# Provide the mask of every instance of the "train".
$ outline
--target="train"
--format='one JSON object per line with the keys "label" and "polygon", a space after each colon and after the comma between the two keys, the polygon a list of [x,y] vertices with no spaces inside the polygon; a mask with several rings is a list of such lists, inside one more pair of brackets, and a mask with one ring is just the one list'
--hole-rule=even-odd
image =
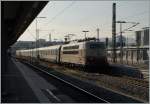
{"label": "train", "polygon": [[75,42],[67,44],[51,46],[47,47],[37,48],[25,50],[17,50],[16,53],[16,57],[19,58],[31,60],[29,59],[35,59],[39,58],[41,60],[55,63],[59,64],[68,65],[76,67],[78,66],[80,67],[87,68],[102,67],[106,67],[109,65],[107,61],[106,50],[105,44],[104,42],[90,41],[85,41],[81,42]]}

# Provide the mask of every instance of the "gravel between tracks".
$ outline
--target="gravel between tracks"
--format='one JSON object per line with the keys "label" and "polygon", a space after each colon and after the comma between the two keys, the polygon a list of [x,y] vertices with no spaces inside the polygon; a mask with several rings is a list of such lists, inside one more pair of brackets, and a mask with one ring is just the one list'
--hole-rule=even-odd
{"label": "gravel between tracks", "polygon": [[127,95],[135,97],[139,99],[141,99],[147,102],[149,101],[149,82],[144,80],[140,80],[135,78],[132,78],[124,76],[115,76],[103,74],[96,73],[92,73],[84,72],[79,70],[75,70],[68,68],[64,67],[49,63],[45,62],[42,64],[45,64],[59,72],[69,76],[75,77],[80,79],[81,80],[88,81],[88,82],[96,84],[98,86],[103,86],[103,87],[111,89],[116,91],[119,92],[123,93]]}

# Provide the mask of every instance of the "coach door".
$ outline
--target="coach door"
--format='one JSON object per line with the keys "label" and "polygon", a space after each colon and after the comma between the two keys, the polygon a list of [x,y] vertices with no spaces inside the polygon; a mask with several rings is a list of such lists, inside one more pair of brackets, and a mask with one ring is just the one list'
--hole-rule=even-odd
{"label": "coach door", "polygon": [[60,59],[61,55],[60,57],[61,53],[61,46],[60,46],[57,51],[58,51],[57,54],[58,59],[57,62],[60,63]]}

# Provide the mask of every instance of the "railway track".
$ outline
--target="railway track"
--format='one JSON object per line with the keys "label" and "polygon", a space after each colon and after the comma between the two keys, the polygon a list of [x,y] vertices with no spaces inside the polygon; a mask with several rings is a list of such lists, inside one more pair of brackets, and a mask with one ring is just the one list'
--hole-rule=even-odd
{"label": "railway track", "polygon": [[[145,88],[149,89],[147,88],[149,88],[149,83],[147,81],[135,78],[127,77],[125,78],[128,79],[128,83],[134,86]],[[133,82],[133,80],[134,80],[134,81]]]}
{"label": "railway track", "polygon": [[[47,77],[52,77],[56,80],[58,80],[62,83],[63,83],[68,86],[74,89],[83,94],[85,95],[83,96],[89,96],[87,97],[91,100],[90,101],[86,101],[89,102],[100,102],[105,103],[120,102],[144,102],[133,98],[130,98],[130,97],[118,94],[114,94],[114,96],[110,95],[112,94],[112,92],[106,93],[105,91],[103,92],[102,90],[103,94],[105,92],[105,95],[101,94],[103,95],[100,94],[100,96],[94,93],[91,93],[91,91],[86,89],[86,90],[74,84],[69,82],[70,81],[65,80],[59,76],[56,75],[51,73],[48,71],[44,69],[43,71],[43,68],[46,68],[44,67],[40,68],[29,63],[24,62],[27,64],[30,66],[31,66],[35,69],[36,69],[41,72],[47,75],[49,76]],[[94,99],[92,100],[90,99]],[[98,92],[98,89],[97,90]],[[118,98],[119,97],[121,98]],[[112,100],[113,99],[115,100]]]}
{"label": "railway track", "polygon": [[[132,77],[124,76],[124,80],[125,78],[127,80],[127,84],[129,84],[136,87],[140,87],[144,89],[145,87],[146,89],[149,88],[149,84],[148,81],[146,81],[142,79]],[[79,70],[77,67],[76,70]],[[53,64],[51,65],[55,65],[57,64]],[[65,67],[63,68],[67,68],[69,67]],[[48,64],[48,63],[47,62],[47,64]],[[95,76],[95,75],[94,74],[94,76]]]}
{"label": "railway track", "polygon": [[[25,64],[27,64],[35,69],[47,75],[49,76],[47,77],[51,77],[55,79],[56,80],[60,81],[64,86],[68,85],[67,86],[71,87],[71,89],[74,89],[78,91],[76,92],[80,92],[82,96],[83,95],[85,95],[80,97],[82,98],[78,99],[78,102],[86,103],[84,102],[88,103],[86,102],[90,103],[88,102],[93,103],[111,103],[107,101],[102,98],[95,95],[77,86],[67,81],[66,81],[63,79],[53,74],[41,69],[42,68],[40,68],[29,63],[25,62]],[[51,92],[49,91],[45,90],[48,92]],[[60,102],[60,100],[57,101]],[[57,96],[56,98],[58,99]],[[80,100],[82,101],[79,101]]]}

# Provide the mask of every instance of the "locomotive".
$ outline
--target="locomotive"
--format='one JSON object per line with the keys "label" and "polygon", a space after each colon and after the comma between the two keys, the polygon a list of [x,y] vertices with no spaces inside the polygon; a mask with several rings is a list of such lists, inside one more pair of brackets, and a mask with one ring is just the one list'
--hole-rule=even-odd
{"label": "locomotive", "polygon": [[73,66],[80,66],[86,68],[100,67],[104,67],[108,66],[108,64],[106,54],[105,43],[103,42],[89,41],[85,41],[83,42],[79,42],[66,44],[62,45],[58,45],[46,47],[34,49],[22,50],[17,50],[16,53],[16,57],[24,59],[26,59],[26,60],[31,58],[36,59],[38,54],[39,59],[50,62],[52,62],[60,64],[65,64]]}

